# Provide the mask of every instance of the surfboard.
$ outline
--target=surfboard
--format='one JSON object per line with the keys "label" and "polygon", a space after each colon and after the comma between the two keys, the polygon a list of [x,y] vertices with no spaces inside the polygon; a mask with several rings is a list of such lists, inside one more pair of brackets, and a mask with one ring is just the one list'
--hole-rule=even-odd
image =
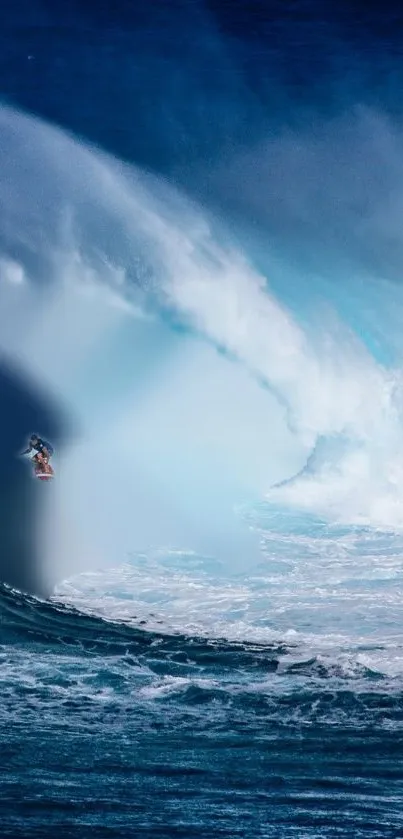
{"label": "surfboard", "polygon": [[52,480],[54,476],[54,474],[46,473],[35,473],[35,477],[39,479],[39,480],[46,481]]}

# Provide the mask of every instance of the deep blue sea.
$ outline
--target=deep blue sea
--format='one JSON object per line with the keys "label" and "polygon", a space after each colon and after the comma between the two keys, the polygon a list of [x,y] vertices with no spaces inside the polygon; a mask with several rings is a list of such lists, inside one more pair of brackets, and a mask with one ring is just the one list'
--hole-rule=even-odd
{"label": "deep blue sea", "polygon": [[[0,432],[4,443],[0,474],[0,831],[2,837],[137,839],[403,839],[403,234],[402,10],[397,6],[262,0],[228,3],[177,0],[167,3],[17,0],[2,11],[0,27]],[[19,455],[33,431],[54,443],[55,480],[45,484],[32,479],[30,463]]]}

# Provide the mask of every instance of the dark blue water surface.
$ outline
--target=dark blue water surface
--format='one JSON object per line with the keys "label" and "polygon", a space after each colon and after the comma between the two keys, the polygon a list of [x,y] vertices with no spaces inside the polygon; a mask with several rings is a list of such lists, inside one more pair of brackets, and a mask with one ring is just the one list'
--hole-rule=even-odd
{"label": "dark blue water surface", "polygon": [[8,836],[50,836],[61,830],[64,836],[244,836],[263,837],[316,836],[399,837],[403,829],[401,770],[403,710],[400,696],[376,673],[362,669],[359,682],[333,673],[313,658],[295,665],[286,661],[296,651],[294,646],[230,643],[109,623],[54,603],[45,605],[6,589],[1,590],[2,741],[2,834]]}

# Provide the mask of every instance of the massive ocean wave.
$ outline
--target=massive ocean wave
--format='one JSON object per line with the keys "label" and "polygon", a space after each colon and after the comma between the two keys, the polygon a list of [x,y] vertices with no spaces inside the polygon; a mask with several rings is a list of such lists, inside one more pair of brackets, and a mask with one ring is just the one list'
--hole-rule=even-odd
{"label": "massive ocean wave", "polygon": [[[303,19],[290,24],[273,8],[269,22],[282,39],[266,48],[267,9],[254,2],[247,13],[262,23],[243,43],[237,5],[229,22],[225,8],[182,3],[180,12],[156,3],[150,30],[147,15],[123,5],[117,25],[104,31],[104,10],[81,5],[68,27],[54,27],[55,10],[42,3],[32,28],[32,8],[24,8],[25,29],[18,40],[15,8],[9,12],[10,37],[0,60],[8,62],[0,114],[0,391],[3,452],[0,464],[2,547],[0,554],[0,719],[3,761],[0,815],[3,836],[199,837],[398,839],[403,833],[402,785],[403,659],[401,591],[403,538],[402,240],[403,138],[400,116],[364,90],[365,60],[343,82],[342,69],[355,51],[327,21],[316,44],[324,65],[321,82],[315,69],[315,104],[286,97],[285,42],[302,72]],[[33,430],[54,442],[56,478],[52,485],[35,483],[20,453]]]}
{"label": "massive ocean wave", "polygon": [[[353,807],[350,824],[356,835],[395,836],[402,826],[398,803],[399,771],[391,768],[400,738],[403,659],[399,630],[401,567],[401,389],[396,336],[392,329],[380,355],[360,327],[360,312],[345,320],[336,294],[332,306],[314,292],[309,309],[290,303],[295,278],[291,270],[281,296],[259,249],[246,251],[241,233],[237,242],[222,220],[162,180],[98,152],[38,120],[3,107],[0,170],[8,173],[8,188],[2,204],[1,343],[11,387],[18,387],[9,359],[22,371],[20,399],[28,401],[28,387],[43,394],[34,415],[13,426],[13,465],[6,463],[24,496],[30,477],[16,456],[31,423],[57,440],[46,404],[57,405],[60,429],[70,426],[70,436],[56,456],[57,481],[36,498],[36,532],[5,506],[8,527],[2,562],[3,723],[16,731],[41,726],[56,731],[62,753],[71,737],[84,737],[86,757],[76,754],[66,776],[88,761],[88,739],[96,729],[114,740],[117,724],[126,732],[111,775],[104,765],[101,782],[120,786],[134,736],[148,742],[152,732],[179,725],[181,746],[191,736],[211,749],[218,737],[223,749],[240,749],[252,768],[255,809],[260,794],[278,807],[263,836],[287,835],[288,804],[273,791],[279,776],[256,771],[264,743],[285,733],[274,762],[286,764],[294,806],[291,831],[309,822],[303,801],[314,793],[314,823],[321,830],[338,831],[337,802]],[[385,799],[385,773],[370,767],[370,785],[354,766],[368,752],[363,737],[387,764],[388,795]],[[69,805],[91,800],[92,781],[83,793],[71,780]],[[346,750],[352,736],[353,756],[333,766],[331,755],[339,741]],[[301,772],[298,744],[302,736],[315,774]],[[384,308],[401,305],[393,284],[385,287]],[[179,771],[177,748],[170,752],[174,775],[191,771],[187,756]],[[211,836],[213,814],[193,827]],[[9,833],[23,825],[4,810]],[[115,818],[100,813],[91,824],[106,822],[112,830]],[[165,835],[180,825],[165,812]],[[247,812],[231,804],[245,832]],[[241,780],[234,777],[223,785],[235,795]],[[335,792],[351,775],[354,791]],[[25,549],[18,554],[13,546],[24,531]],[[327,756],[317,763],[318,742],[324,742]],[[185,810],[186,837],[192,829],[190,811]],[[28,595],[48,595],[57,585],[53,598],[47,602]],[[324,783],[332,785],[329,798],[318,792]],[[3,405],[10,411],[11,397],[4,389]],[[58,793],[58,807],[64,808],[68,799]],[[38,739],[29,734],[25,751]],[[213,771],[208,757],[203,773]]]}
{"label": "massive ocean wave", "polygon": [[[77,442],[60,461],[60,491],[52,516],[57,540],[57,516],[67,517],[85,543],[83,551],[108,560],[119,553],[161,545],[224,555],[245,569],[258,559],[258,546],[233,514],[234,505],[252,503],[284,479],[271,498],[352,522],[399,527],[403,486],[397,456],[401,448],[401,385],[399,367],[384,360],[399,351],[393,327],[383,343],[383,354],[374,350],[370,326],[363,331],[362,320],[371,304],[373,281],[368,283],[364,310],[353,309],[360,284],[350,275],[342,293],[351,296],[350,318],[344,320],[339,297],[328,303],[313,287],[310,310],[289,303],[296,280],[291,269],[279,297],[276,262],[243,249],[219,219],[161,180],[107,157],[39,121],[3,107],[1,118],[3,142],[0,164],[9,181],[2,203],[2,350],[61,402],[64,415],[79,428]],[[399,290],[392,283],[384,287],[385,318],[400,305]],[[109,510],[105,529],[99,521],[98,509]],[[119,490],[108,476],[119,470]],[[77,564],[77,542],[69,561]],[[378,307],[378,289],[372,304]]]}

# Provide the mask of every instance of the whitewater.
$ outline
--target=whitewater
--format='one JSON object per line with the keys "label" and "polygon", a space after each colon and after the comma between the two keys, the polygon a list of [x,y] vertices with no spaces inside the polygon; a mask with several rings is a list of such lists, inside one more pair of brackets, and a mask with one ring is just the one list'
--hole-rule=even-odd
{"label": "whitewater", "polygon": [[[4,762],[1,819],[3,836],[62,836],[233,837],[398,837],[403,835],[402,785],[403,667],[402,605],[403,499],[401,289],[392,276],[367,276],[367,268],[347,246],[348,265],[336,264],[332,276],[317,265],[298,268],[277,241],[268,242],[162,178],[116,159],[38,118],[5,106],[1,108],[0,346],[5,367],[55,404],[67,430],[55,458],[57,478],[52,486],[29,486],[42,522],[36,534],[38,576],[15,585],[13,557],[2,558],[0,716]],[[401,151],[403,140],[382,117],[358,113],[357,133],[370,124],[379,141],[367,154],[390,175],[390,147]],[[320,162],[328,139],[281,138],[284,162],[313,156]],[[343,123],[332,161],[325,155],[323,174],[343,191]],[[12,506],[4,480],[2,492],[10,529],[22,527],[10,514]],[[268,144],[255,152],[255,162],[280,153]],[[367,231],[384,233],[381,221],[364,215]],[[248,160],[232,162],[232,177]],[[292,202],[291,219],[303,211]],[[2,409],[12,411],[4,395]]]}

